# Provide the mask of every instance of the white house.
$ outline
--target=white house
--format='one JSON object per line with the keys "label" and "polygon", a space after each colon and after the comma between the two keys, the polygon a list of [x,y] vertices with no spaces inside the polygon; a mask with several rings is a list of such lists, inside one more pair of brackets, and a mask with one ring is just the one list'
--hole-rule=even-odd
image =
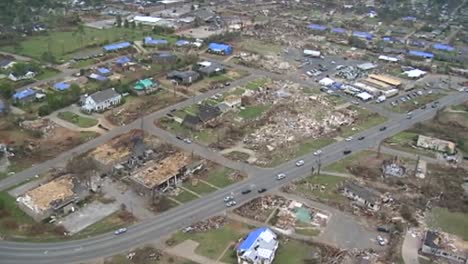
{"label": "white house", "polygon": [[118,94],[113,88],[101,91],[100,91],[88,96],[83,96],[80,101],[82,105],[81,109],[85,112],[91,113],[92,112],[101,112],[119,104],[122,99],[122,95]]}
{"label": "white house", "polygon": [[376,211],[380,209],[380,195],[375,191],[355,184],[350,182],[349,182],[344,185],[343,194],[350,199],[355,201],[359,205],[367,208],[373,211]]}
{"label": "white house", "polygon": [[36,73],[31,71],[29,71],[24,74],[25,75],[19,76],[15,75],[17,74],[11,73],[9,74],[8,78],[11,80],[16,82],[17,81],[29,79],[33,79],[36,75]]}
{"label": "white house", "polygon": [[260,228],[253,230],[243,241],[236,249],[238,262],[240,264],[270,264],[273,262],[278,245],[277,235],[270,229],[266,227],[260,227]]}

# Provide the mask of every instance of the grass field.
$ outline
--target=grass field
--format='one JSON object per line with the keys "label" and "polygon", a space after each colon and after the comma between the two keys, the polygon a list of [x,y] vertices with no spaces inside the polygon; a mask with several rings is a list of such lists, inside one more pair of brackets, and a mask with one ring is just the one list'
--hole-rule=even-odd
{"label": "grass field", "polygon": [[256,90],[260,87],[263,86],[269,82],[270,82],[270,80],[265,78],[261,78],[250,82],[245,85],[245,88],[252,90]]}
{"label": "grass field", "polygon": [[295,240],[287,240],[289,241],[280,240],[280,244],[277,251],[276,256],[272,264],[292,264],[305,263],[306,258],[311,255],[311,251],[313,247],[302,242]]}
{"label": "grass field", "polygon": [[184,203],[189,202],[198,198],[198,197],[187,191],[183,190],[178,194],[179,195],[172,197],[176,200],[182,203]]}
{"label": "grass field", "polygon": [[[72,31],[50,32],[46,35],[42,35],[29,37],[19,43],[19,48],[17,49],[12,46],[8,46],[0,47],[1,50],[8,52],[17,53],[40,60],[43,53],[49,50],[58,59],[68,59],[72,57],[72,53],[90,46],[101,46],[105,44],[120,41],[127,41],[139,39],[146,35],[144,32],[138,29],[118,28],[112,28],[100,30],[92,28],[84,27],[83,33],[74,32]],[[172,37],[167,39],[171,41],[175,41]]]}
{"label": "grass field", "polygon": [[[309,194],[318,198],[326,200],[335,200],[333,201],[346,200],[341,194],[339,194],[337,190],[339,185],[345,181],[345,178],[336,176],[326,175],[314,175],[306,178],[302,181],[301,181],[296,185],[298,186],[297,191],[305,194]],[[325,187],[323,191],[318,189],[311,190],[307,187],[311,185],[314,186],[314,185],[323,186]]]}
{"label": "grass field", "polygon": [[358,113],[358,117],[356,121],[352,126],[343,127],[340,136],[345,137],[347,137],[383,123],[387,120],[385,117],[373,112],[363,108],[359,107],[352,106],[352,109],[357,111]]}
{"label": "grass field", "polygon": [[76,125],[83,128],[87,128],[92,127],[98,124],[97,120],[92,118],[84,117],[68,111],[64,112],[62,112],[58,113],[58,117],[66,121]]}
{"label": "grass field", "polygon": [[239,48],[250,52],[258,53],[264,55],[270,55],[278,53],[282,51],[282,50],[281,46],[253,39],[245,39],[247,40],[243,40],[239,45]]}
{"label": "grass field", "polygon": [[468,241],[468,214],[464,213],[455,212],[451,212],[447,209],[444,208],[434,207],[431,212],[429,221],[429,225],[434,228],[440,228],[444,231],[448,233],[454,234],[459,236],[466,241]]}
{"label": "grass field", "polygon": [[182,185],[186,188],[200,195],[202,195],[210,193],[216,190],[216,189],[202,182],[198,181],[199,182],[195,185],[193,185],[189,182],[186,182]]}
{"label": "grass field", "polygon": [[319,138],[317,139],[311,139],[301,143],[297,151],[295,156],[298,157],[307,154],[311,152],[322,148],[326,146],[335,142],[335,140],[331,138]]}
{"label": "grass field", "polygon": [[229,168],[221,167],[217,169],[215,169],[210,171],[205,179],[208,182],[220,188],[226,187],[234,182],[227,177],[231,172],[232,174],[233,170]]}
{"label": "grass field", "polygon": [[258,105],[254,106],[248,106],[244,109],[239,112],[239,116],[245,119],[254,119],[260,117],[264,112],[268,110],[271,106],[267,105]]}
{"label": "grass field", "polygon": [[416,133],[411,132],[407,131],[403,131],[389,138],[388,138],[384,141],[387,146],[392,148],[410,153],[431,157],[435,158],[435,152],[430,150],[426,150],[414,147],[416,144],[418,136],[418,134]]}
{"label": "grass field", "polygon": [[353,162],[357,161],[365,157],[372,156],[370,155],[376,156],[376,153],[372,151],[365,150],[357,153],[355,153],[337,162],[331,164],[325,167],[324,170],[335,172],[344,173],[350,173],[347,169],[347,167],[353,164]]}

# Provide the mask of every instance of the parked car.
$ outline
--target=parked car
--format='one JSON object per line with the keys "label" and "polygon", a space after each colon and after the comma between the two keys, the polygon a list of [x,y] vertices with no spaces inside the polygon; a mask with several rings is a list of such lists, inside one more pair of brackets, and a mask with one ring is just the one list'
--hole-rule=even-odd
{"label": "parked car", "polygon": [[286,176],[284,173],[279,173],[276,178],[278,179],[276,180],[281,180],[287,177]]}
{"label": "parked car", "polygon": [[178,135],[176,135],[176,138],[180,140],[183,140],[182,136]]}
{"label": "parked car", "polygon": [[267,191],[267,189],[265,188],[260,188],[262,189],[258,189],[258,193],[262,193]]}
{"label": "parked car", "polygon": [[420,108],[423,110],[427,108],[427,105],[424,105]]}
{"label": "parked car", "polygon": [[224,84],[226,87],[231,85],[231,83],[229,82],[227,82]]}
{"label": "parked car", "polygon": [[235,199],[234,198],[233,196],[226,196],[223,200],[225,201],[223,202],[228,202]]}
{"label": "parked car", "polygon": [[363,136],[362,136],[358,138],[358,140],[362,140],[366,138]]}
{"label": "parked car", "polygon": [[343,153],[345,155],[347,155],[351,153],[353,151],[349,150],[344,150]]}
{"label": "parked car", "polygon": [[171,113],[167,113],[166,116],[170,117],[174,117],[173,116]]}
{"label": "parked car", "polygon": [[387,129],[387,127],[385,126],[383,127],[382,127],[378,130],[383,131]]}
{"label": "parked car", "polygon": [[377,241],[380,246],[384,246],[386,245],[386,241],[383,237],[379,236],[377,236]]}
{"label": "parked car", "polygon": [[344,140],[346,141],[350,141],[354,138],[352,137],[348,137]]}
{"label": "parked car", "polygon": [[320,155],[322,152],[322,150],[318,150],[314,152],[313,155],[316,156]]}
{"label": "parked car", "polygon": [[390,226],[382,225],[384,226],[379,226],[377,227],[377,231],[386,233],[390,233],[392,228]]}
{"label": "parked car", "polygon": [[231,207],[236,205],[237,204],[235,200],[232,200],[226,203],[226,207]]}
{"label": "parked car", "polygon": [[245,195],[246,194],[250,193],[252,191],[249,189],[245,189],[247,190],[243,190],[241,193]]}
{"label": "parked car", "polygon": [[298,161],[294,164],[298,167],[300,167],[304,165],[305,164],[304,160],[300,160]]}
{"label": "parked car", "polygon": [[188,144],[191,144],[192,142],[192,140],[188,138],[183,139],[184,142]]}
{"label": "parked car", "polygon": [[127,228],[120,228],[114,232],[115,235],[119,235],[124,233],[127,232]]}
{"label": "parked car", "polygon": [[173,112],[171,113],[178,111],[175,109],[171,109],[170,112]]}

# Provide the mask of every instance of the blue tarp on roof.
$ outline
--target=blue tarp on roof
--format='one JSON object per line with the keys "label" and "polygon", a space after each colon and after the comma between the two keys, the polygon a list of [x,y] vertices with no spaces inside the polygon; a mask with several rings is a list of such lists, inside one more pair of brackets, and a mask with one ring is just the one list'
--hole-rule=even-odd
{"label": "blue tarp on roof", "polygon": [[219,53],[223,53],[227,55],[231,54],[232,52],[232,46],[226,44],[216,43],[210,43],[208,46],[208,50],[210,50],[213,52]]}
{"label": "blue tarp on roof", "polygon": [[413,50],[411,50],[407,53],[410,55],[420,57],[429,58],[433,58],[434,56],[434,54],[428,52]]}
{"label": "blue tarp on roof", "polygon": [[12,97],[16,100],[21,100],[34,95],[36,94],[36,91],[34,89],[30,88],[26,88],[26,89],[21,90],[15,93]]}
{"label": "blue tarp on roof", "polygon": [[120,50],[118,49],[123,49],[131,47],[131,43],[127,42],[119,42],[121,43],[116,43],[107,45],[103,47],[104,50],[108,52],[111,51]]}
{"label": "blue tarp on roof", "polygon": [[5,111],[6,107],[5,103],[0,99],[0,112],[4,112]]}
{"label": "blue tarp on roof", "polygon": [[115,62],[118,64],[122,65],[127,63],[131,61],[128,57],[124,56],[123,57],[119,57]]}
{"label": "blue tarp on roof", "polygon": [[343,83],[338,82],[334,82],[336,83],[333,83],[331,87],[333,88],[331,89],[341,89],[343,85]]}
{"label": "blue tarp on roof", "polygon": [[175,42],[175,45],[178,46],[184,46],[190,44],[190,42],[186,40],[179,40]]}
{"label": "blue tarp on roof", "polygon": [[151,37],[145,37],[144,40],[144,44],[147,45],[167,45],[169,42],[167,40],[163,39],[154,39]]}
{"label": "blue tarp on roof", "polygon": [[343,34],[347,32],[346,31],[344,28],[332,28],[331,31],[335,33]]}
{"label": "blue tarp on roof", "polygon": [[371,40],[373,37],[373,35],[367,32],[358,31],[354,31],[352,34],[353,36],[361,38],[366,38],[364,39]]}
{"label": "blue tarp on roof", "polygon": [[433,45],[433,48],[438,50],[449,51],[454,51],[455,49],[455,48],[449,45],[440,43],[437,43]]}
{"label": "blue tarp on roof", "polygon": [[98,67],[97,72],[104,75],[109,74],[112,72],[108,69],[103,67],[100,68],[99,69]]}
{"label": "blue tarp on roof", "polygon": [[55,89],[61,91],[62,91],[66,90],[70,88],[70,84],[62,82],[58,82],[60,83],[56,83],[54,86]]}
{"label": "blue tarp on roof", "polygon": [[306,27],[313,30],[322,31],[326,30],[327,28],[327,26],[316,24],[310,24]]}
{"label": "blue tarp on roof", "polygon": [[392,36],[383,36],[382,39],[385,42],[400,43],[401,43],[403,42],[399,39]]}
{"label": "blue tarp on roof", "polygon": [[413,16],[406,16],[401,18],[403,19],[401,20],[406,21],[416,21],[417,18]]}
{"label": "blue tarp on roof", "polygon": [[256,229],[249,233],[249,234],[245,240],[239,245],[237,249],[240,250],[247,250],[251,248],[253,244],[257,241],[258,237],[265,231],[267,230],[267,227],[263,227]]}

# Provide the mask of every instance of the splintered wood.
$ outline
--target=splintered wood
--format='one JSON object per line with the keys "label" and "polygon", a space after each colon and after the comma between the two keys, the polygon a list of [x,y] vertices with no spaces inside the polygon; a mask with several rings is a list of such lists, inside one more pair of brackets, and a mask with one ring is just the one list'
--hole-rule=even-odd
{"label": "splintered wood", "polygon": [[68,175],[59,178],[27,192],[25,195],[30,197],[36,208],[41,211],[47,210],[51,205],[52,201],[64,200],[74,195],[73,188],[74,184],[70,175]]}

